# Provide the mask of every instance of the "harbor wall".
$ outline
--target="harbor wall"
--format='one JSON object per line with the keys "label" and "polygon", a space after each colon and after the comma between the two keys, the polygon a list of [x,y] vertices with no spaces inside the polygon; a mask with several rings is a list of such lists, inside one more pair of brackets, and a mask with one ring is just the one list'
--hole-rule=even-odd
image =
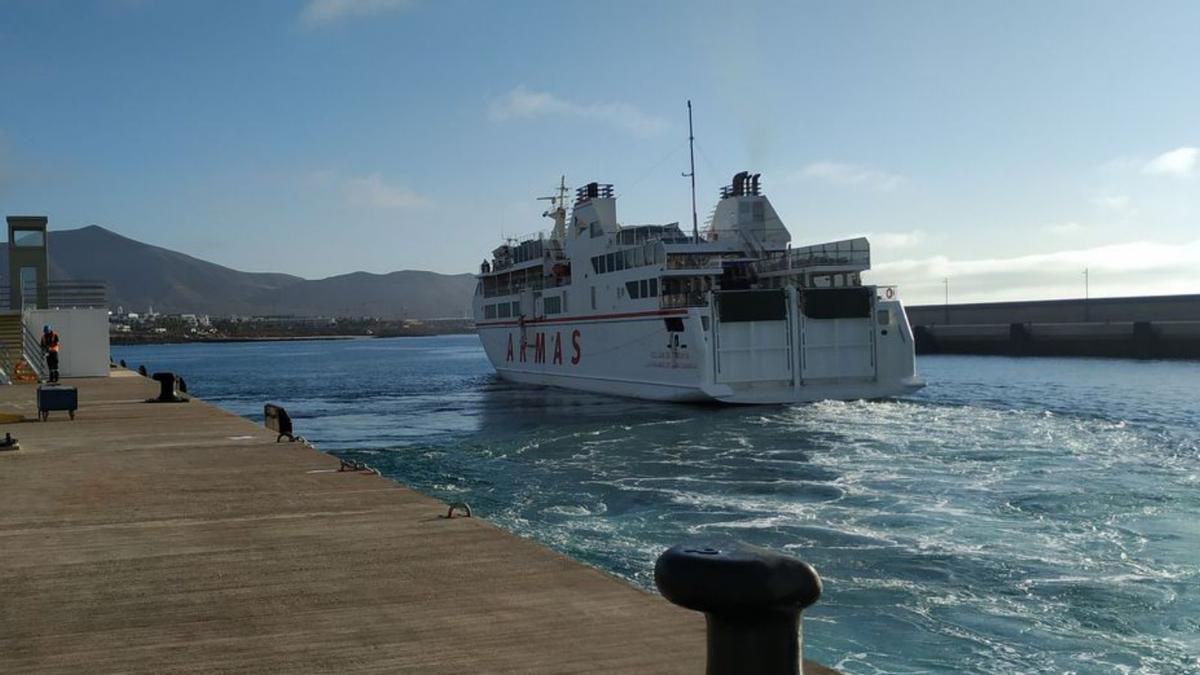
{"label": "harbor wall", "polygon": [[913,306],[906,308],[919,354],[940,353],[1200,359],[1200,294],[1183,295]]}

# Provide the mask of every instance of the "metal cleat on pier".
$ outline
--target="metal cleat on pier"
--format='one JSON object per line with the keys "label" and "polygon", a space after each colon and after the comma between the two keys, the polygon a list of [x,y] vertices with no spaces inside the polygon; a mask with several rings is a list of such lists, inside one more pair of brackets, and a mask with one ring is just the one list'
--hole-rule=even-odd
{"label": "metal cleat on pier", "polygon": [[381,475],[379,471],[359,461],[340,458],[340,464],[338,472],[360,472],[375,475]]}
{"label": "metal cleat on pier", "polygon": [[160,383],[160,393],[156,398],[148,399],[145,402],[152,403],[181,403],[186,402],[190,399],[180,395],[177,386],[179,378],[172,372],[155,372],[151,378]]}
{"label": "metal cleat on pier", "polygon": [[739,544],[728,547],[701,545],[678,545],[660,554],[655,567],[655,582],[662,595],[673,603],[705,614],[707,626],[707,675],[732,675],[738,673],[756,673],[760,675],[801,675],[802,669],[801,611],[816,602],[821,593],[821,581],[814,567],[800,560],[751,545]]}
{"label": "metal cleat on pier", "polygon": [[276,441],[277,443],[286,437],[290,442],[294,442],[298,439],[293,433],[293,427],[291,419],[287,412],[283,407],[272,404],[266,404],[264,407],[264,423],[267,428],[278,434]]}

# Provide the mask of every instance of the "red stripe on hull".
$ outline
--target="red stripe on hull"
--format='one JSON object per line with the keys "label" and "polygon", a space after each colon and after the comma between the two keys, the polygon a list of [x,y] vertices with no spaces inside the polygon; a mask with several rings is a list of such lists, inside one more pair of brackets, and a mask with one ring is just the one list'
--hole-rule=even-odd
{"label": "red stripe on hull", "polygon": [[[620,318],[631,318],[661,316],[675,316],[686,315],[687,310],[657,310],[651,311],[582,316],[534,319],[525,321],[525,326],[544,324],[565,323],[613,319]],[[475,322],[476,327],[520,326],[520,321],[495,321],[493,322]]]}

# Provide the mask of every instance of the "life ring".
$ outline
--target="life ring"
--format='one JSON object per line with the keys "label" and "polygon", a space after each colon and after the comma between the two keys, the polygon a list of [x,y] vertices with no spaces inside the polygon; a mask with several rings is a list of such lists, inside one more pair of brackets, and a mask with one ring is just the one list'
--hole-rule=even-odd
{"label": "life ring", "polygon": [[893,288],[887,288],[885,291],[885,295],[886,299],[890,300],[894,298],[895,292]]}

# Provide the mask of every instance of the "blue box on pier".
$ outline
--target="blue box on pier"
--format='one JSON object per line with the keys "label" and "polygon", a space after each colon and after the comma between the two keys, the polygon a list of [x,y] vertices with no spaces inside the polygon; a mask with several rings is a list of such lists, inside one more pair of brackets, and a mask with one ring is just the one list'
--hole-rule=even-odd
{"label": "blue box on pier", "polygon": [[46,422],[51,411],[67,411],[72,421],[78,406],[78,395],[77,388],[72,386],[40,385],[37,392],[38,418]]}

